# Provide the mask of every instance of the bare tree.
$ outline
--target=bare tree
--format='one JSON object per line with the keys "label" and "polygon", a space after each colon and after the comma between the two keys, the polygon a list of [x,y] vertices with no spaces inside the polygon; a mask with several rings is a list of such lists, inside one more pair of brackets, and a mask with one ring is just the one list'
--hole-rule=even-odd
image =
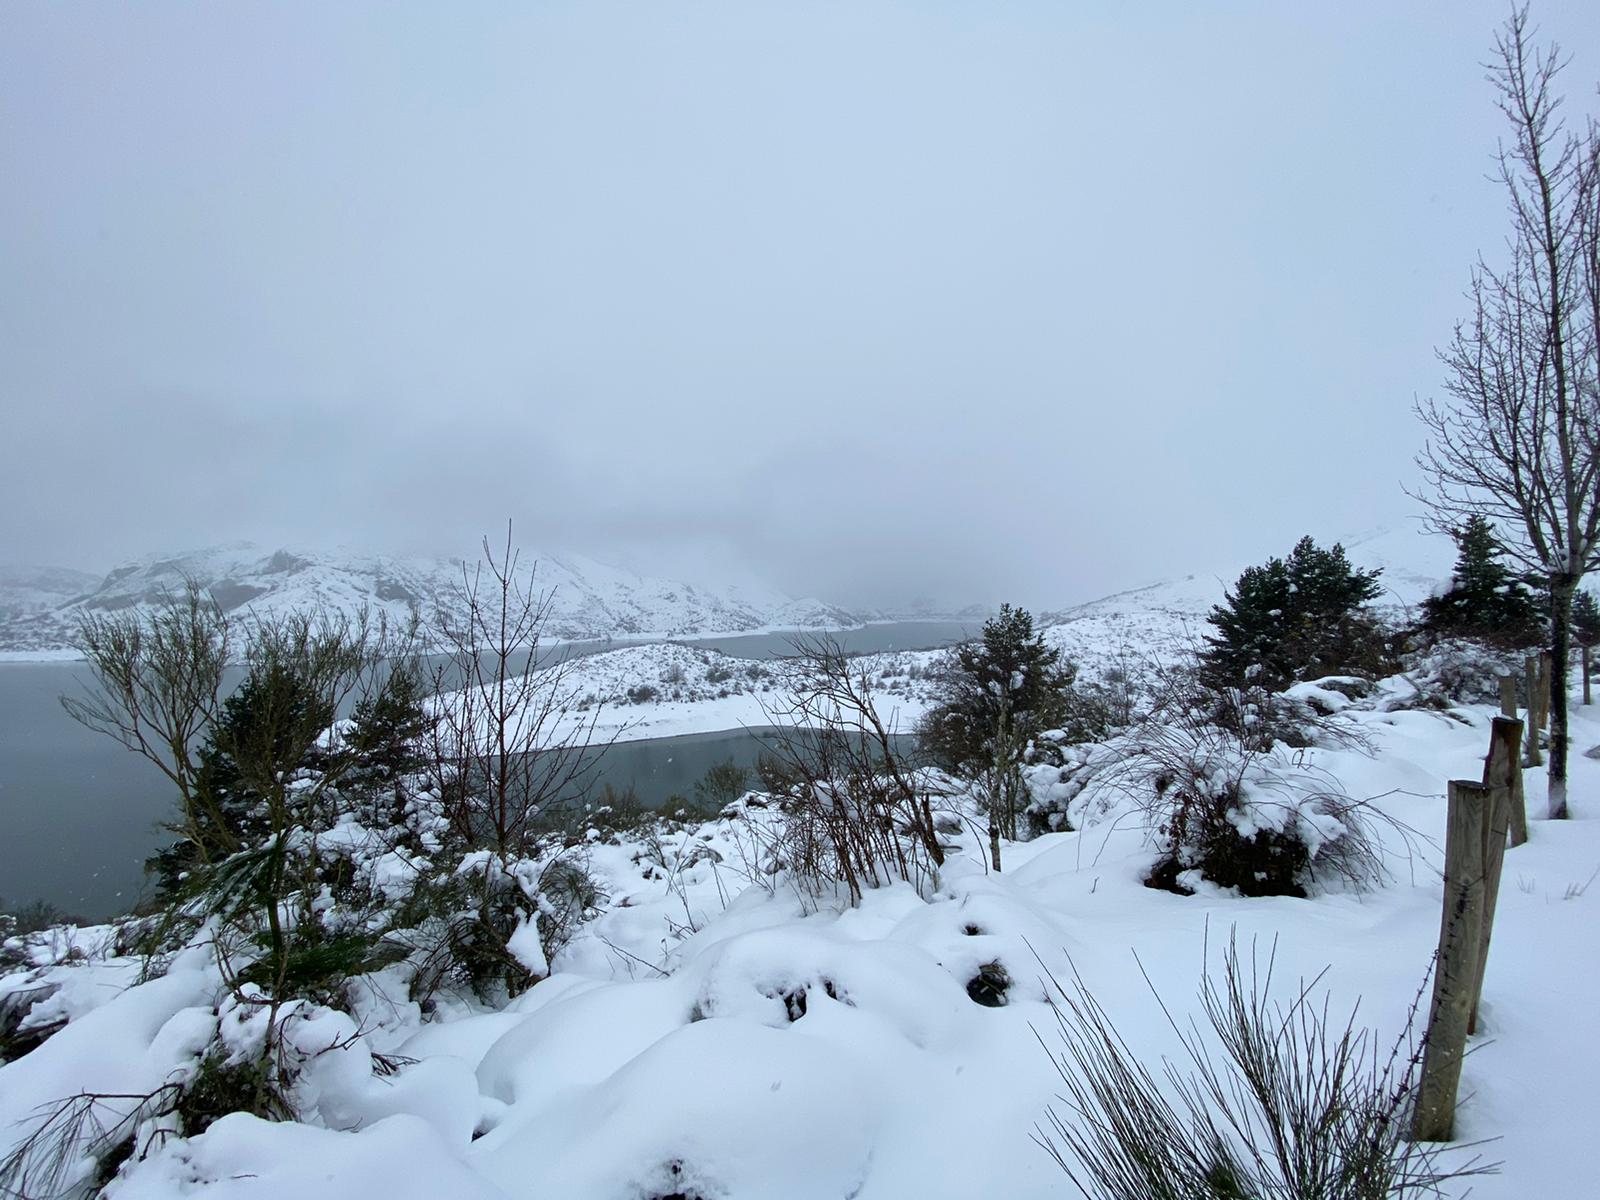
{"label": "bare tree", "polygon": [[194,844],[203,863],[240,848],[205,790],[198,786],[197,740],[218,716],[233,637],[228,620],[197,581],[187,580],[181,594],[167,595],[152,609],[131,608],[113,612],[84,611],[79,621],[74,644],[85,657],[92,683],[80,694],[60,698],[68,714],[85,727],[108,736],[152,763],[177,789],[181,811],[174,829]]}
{"label": "bare tree", "polygon": [[500,960],[508,986],[514,990],[525,972],[507,946],[518,920],[519,892],[507,886],[520,864],[535,857],[557,814],[565,808],[580,806],[594,782],[603,755],[615,739],[595,741],[600,709],[580,710],[576,690],[568,679],[575,660],[564,657],[546,663],[545,634],[554,594],[535,590],[533,571],[521,572],[509,525],[503,547],[496,549],[484,538],[481,563],[463,570],[461,581],[438,615],[431,635],[444,649],[432,677],[437,721],[432,728],[429,769],[457,844],[489,852],[489,860],[478,876],[476,928],[462,932],[486,955]]}
{"label": "bare tree", "polygon": [[1507,533],[1510,553],[1548,582],[1553,663],[1549,816],[1567,816],[1569,630],[1573,595],[1586,573],[1600,566],[1600,152],[1600,127],[1590,118],[1576,134],[1562,121],[1556,83],[1565,62],[1556,46],[1534,48],[1528,9],[1516,9],[1498,35],[1488,73],[1513,136],[1498,152],[1498,173],[1509,199],[1508,261],[1497,267],[1479,259],[1468,292],[1471,312],[1443,351],[1448,399],[1417,405],[1430,439],[1418,461],[1428,485],[1421,494],[1435,528],[1447,529],[1474,515],[1486,517]]}
{"label": "bare tree", "polygon": [[763,784],[776,790],[789,813],[782,856],[802,886],[835,881],[847,887],[851,903],[859,903],[865,891],[902,879],[919,886],[932,879],[945,859],[933,813],[931,791],[897,746],[897,729],[876,710],[870,680],[832,637],[797,637],[789,664],[793,690],[787,704],[766,711],[772,726]]}

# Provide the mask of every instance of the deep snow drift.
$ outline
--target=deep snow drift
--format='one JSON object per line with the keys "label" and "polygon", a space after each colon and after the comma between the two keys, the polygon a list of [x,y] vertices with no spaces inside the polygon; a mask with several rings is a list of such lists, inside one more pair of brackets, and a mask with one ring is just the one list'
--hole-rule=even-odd
{"label": "deep snow drift", "polygon": [[[1060,1087],[1046,1050],[1053,1026],[1041,975],[1077,970],[1135,1050],[1154,1059],[1179,1049],[1140,968],[1181,1022],[1191,1010],[1205,955],[1236,929],[1243,946],[1276,944],[1278,978],[1288,986],[1325,968],[1335,1012],[1354,1004],[1384,1042],[1400,1027],[1425,975],[1439,930],[1445,780],[1479,776],[1491,712],[1473,707],[1453,712],[1353,710],[1375,750],[1308,749],[1305,759],[1422,835],[1412,851],[1391,835],[1387,881],[1371,892],[1319,891],[1307,899],[1248,899],[1211,889],[1186,898],[1142,886],[1154,853],[1126,813],[1107,812],[1099,824],[1006,847],[1004,873],[986,871],[977,842],[949,862],[931,897],[900,886],[869,893],[857,909],[808,905],[762,872],[738,822],[720,821],[658,841],[593,842],[589,864],[610,895],[604,910],[554,961],[554,973],[500,1012],[448,1001],[426,1022],[391,973],[368,978],[354,1018],[320,1009],[289,1025],[308,1124],[275,1124],[235,1114],[190,1140],[145,1130],[145,1158],[125,1165],[106,1193],[118,1200],[174,1197],[204,1186],[216,1197],[648,1197],[674,1194],[732,1198],[1046,1197],[1075,1193],[1030,1136]],[[1595,934],[1600,893],[1600,764],[1580,753],[1600,740],[1600,717],[1574,708],[1573,821],[1534,821],[1532,842],[1508,853],[1485,989],[1484,1031],[1465,1067],[1460,1136],[1499,1139],[1480,1151],[1505,1167],[1472,1185],[1482,1199],[1588,1195],[1594,1076],[1600,1067],[1600,940]],[[73,934],[86,959],[7,979],[0,990],[59,985],[36,1018],[73,1017],[59,1034],[0,1072],[0,1145],[18,1138],[39,1106],[81,1090],[138,1093],[184,1072],[220,1021],[230,1045],[250,1047],[251,1021],[223,999],[203,949],[184,956],[164,978],[125,990],[135,964],[95,954],[96,930]],[[1012,981],[1000,1008],[975,1004],[966,987],[983,966],[998,963]],[[1530,812],[1542,812],[1543,775],[1527,775]]]}

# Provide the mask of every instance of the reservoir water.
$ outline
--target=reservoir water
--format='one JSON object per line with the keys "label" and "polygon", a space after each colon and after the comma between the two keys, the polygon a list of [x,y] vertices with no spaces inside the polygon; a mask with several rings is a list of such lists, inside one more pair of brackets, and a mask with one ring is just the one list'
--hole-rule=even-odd
{"label": "reservoir water", "polygon": [[[58,697],[81,690],[89,676],[82,664],[68,662],[0,663],[0,909],[43,898],[72,914],[97,919],[130,909],[142,893],[144,859],[169,836],[160,827],[172,812],[173,788],[152,765],[105,737],[85,729],[66,716]],[[761,746],[758,733],[740,730],[620,743],[606,754],[597,780],[619,789],[632,786],[643,804],[659,805],[675,794],[690,795],[695,781],[713,764],[731,758],[744,767],[753,764]],[[874,624],[834,635],[851,652],[922,649],[953,644],[977,633],[976,623],[916,621]],[[746,658],[772,658],[791,652],[791,634],[760,634],[696,639],[694,643]],[[617,643],[588,643],[565,648],[565,652],[588,653],[617,648]]]}

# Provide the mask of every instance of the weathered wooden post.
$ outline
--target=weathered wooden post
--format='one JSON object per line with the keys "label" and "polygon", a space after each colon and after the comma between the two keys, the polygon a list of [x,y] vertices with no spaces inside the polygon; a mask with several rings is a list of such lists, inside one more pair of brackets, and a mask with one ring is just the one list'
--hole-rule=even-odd
{"label": "weathered wooden post", "polygon": [[1440,1142],[1452,1138],[1461,1069],[1476,993],[1482,949],[1486,898],[1482,858],[1491,789],[1478,781],[1450,781],[1441,936],[1412,1130],[1412,1140]]}
{"label": "weathered wooden post", "polygon": [[1499,676],[1499,691],[1501,714],[1507,718],[1516,719],[1518,714],[1515,676],[1508,672]]}
{"label": "weathered wooden post", "polygon": [[1498,718],[1493,721],[1489,753],[1486,757],[1483,781],[1489,788],[1506,788],[1508,805],[1508,824],[1511,847],[1520,846],[1528,840],[1528,829],[1519,753],[1523,722],[1514,718]]}
{"label": "weathered wooden post", "polygon": [[[1516,756],[1521,732],[1518,722],[1501,719],[1495,720],[1484,775],[1484,784],[1490,791],[1482,834],[1480,857],[1484,894],[1484,908],[1475,982],[1468,1024],[1468,1034],[1477,1033],[1478,1014],[1499,890],[1508,831],[1517,820],[1517,812],[1522,802],[1521,770]],[[1522,841],[1526,841],[1526,816],[1522,812]]]}
{"label": "weathered wooden post", "polygon": [[1529,654],[1524,661],[1524,679],[1526,691],[1526,706],[1527,718],[1525,723],[1526,747],[1524,762],[1525,766],[1540,766],[1543,762],[1539,740],[1538,699],[1539,666],[1537,657]]}
{"label": "weathered wooden post", "polygon": [[1591,674],[1592,648],[1586,644],[1581,647],[1581,657],[1583,688],[1583,704],[1587,706],[1591,705]]}

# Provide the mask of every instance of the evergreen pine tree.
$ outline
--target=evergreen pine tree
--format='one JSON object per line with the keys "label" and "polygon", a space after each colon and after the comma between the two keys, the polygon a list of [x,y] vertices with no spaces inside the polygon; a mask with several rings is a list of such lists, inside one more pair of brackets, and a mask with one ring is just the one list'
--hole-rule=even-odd
{"label": "evergreen pine tree", "polygon": [[1341,545],[1321,550],[1308,535],[1299,541],[1287,559],[1273,558],[1261,566],[1248,568],[1207,619],[1217,632],[1207,638],[1209,646],[1202,656],[1202,676],[1213,687],[1235,687],[1252,684],[1278,689],[1303,676],[1321,676],[1359,667],[1373,655],[1373,646],[1381,639],[1374,620],[1360,609],[1378,594],[1381,570],[1359,570],[1350,564]]}
{"label": "evergreen pine tree", "polygon": [[1450,589],[1442,595],[1431,597],[1423,603],[1423,627],[1433,633],[1479,639],[1510,647],[1533,646],[1544,638],[1538,599],[1527,585],[1501,561],[1502,548],[1489,521],[1476,514],[1451,534],[1459,549]]}
{"label": "evergreen pine tree", "polygon": [[[273,663],[251,671],[224,703],[218,719],[208,731],[200,751],[196,790],[201,799],[200,834],[204,838],[219,821],[240,845],[256,844],[271,833],[271,819],[265,808],[257,776],[261,770],[290,771],[315,767],[316,753],[290,761],[290,747],[305,744],[305,729],[321,730],[331,725],[335,714],[317,699],[303,680],[281,664]],[[172,894],[185,872],[201,859],[197,847],[186,838],[161,850],[146,862],[146,869],[156,875],[161,894]]]}
{"label": "evergreen pine tree", "polygon": [[408,800],[405,777],[419,773],[426,765],[426,738],[436,725],[425,704],[426,693],[422,678],[413,665],[396,665],[377,692],[356,704],[344,736],[352,758],[342,776],[340,790],[357,800],[360,820],[394,828],[404,823]]}
{"label": "evergreen pine tree", "polygon": [[1600,608],[1591,592],[1581,589],[1575,594],[1572,616],[1572,633],[1574,642],[1581,647],[1592,648],[1600,644]]}
{"label": "evergreen pine tree", "polygon": [[353,711],[346,738],[357,759],[345,777],[351,785],[390,786],[398,777],[419,771],[425,763],[422,740],[433,725],[424,703],[425,693],[421,678],[415,670],[403,666],[393,669],[376,694],[361,701]]}
{"label": "evergreen pine tree", "polygon": [[1046,644],[1028,611],[1003,604],[998,615],[985,622],[981,639],[957,649],[952,670],[945,675],[940,696],[918,726],[919,744],[937,765],[958,773],[992,758],[996,736],[1021,737],[1056,726],[1064,717],[1075,670],[1063,661],[1060,650]]}

